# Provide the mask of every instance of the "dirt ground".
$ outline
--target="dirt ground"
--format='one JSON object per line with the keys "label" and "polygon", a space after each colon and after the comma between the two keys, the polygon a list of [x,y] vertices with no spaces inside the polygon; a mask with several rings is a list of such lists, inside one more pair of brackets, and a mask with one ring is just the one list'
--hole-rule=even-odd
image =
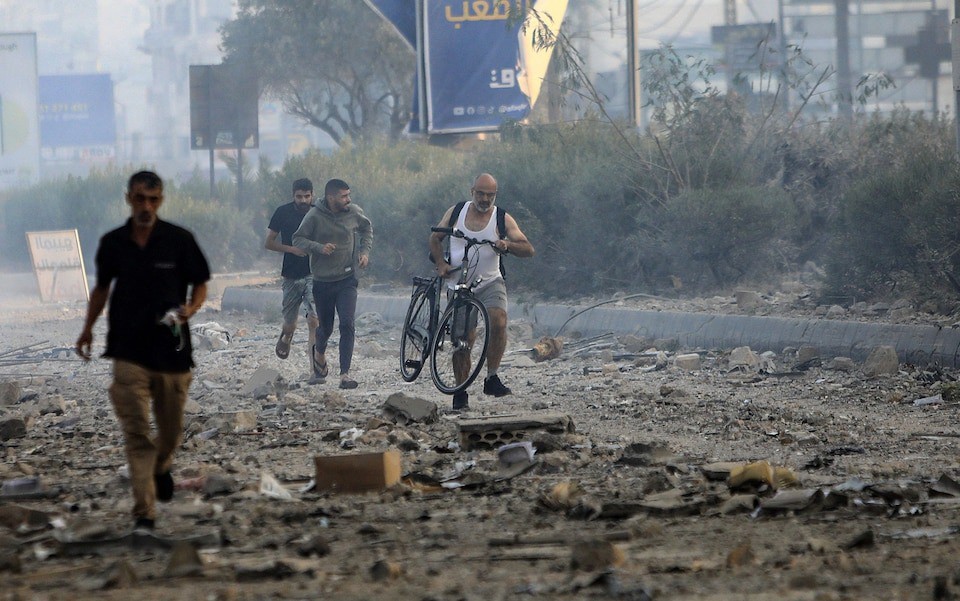
{"label": "dirt ground", "polygon": [[[186,421],[186,439],[172,472],[179,486],[172,503],[160,505],[156,535],[166,540],[202,537],[202,543],[167,549],[155,541],[114,541],[130,531],[130,503],[121,439],[106,396],[110,364],[103,358],[84,365],[70,352],[81,325],[84,305],[23,302],[0,305],[0,382],[19,384],[18,398],[0,408],[3,456],[0,465],[0,599],[413,599],[642,599],[779,600],[951,599],[960,593],[960,502],[957,403],[946,393],[958,374],[928,366],[901,365],[899,373],[868,378],[859,369],[828,368],[830,357],[800,365],[792,351],[762,358],[758,365],[731,362],[730,349],[700,349],[702,369],[687,372],[672,364],[676,349],[661,348],[660,362],[649,341],[610,336],[587,342],[568,339],[561,357],[536,364],[525,352],[542,334],[514,320],[502,377],[515,394],[496,400],[471,387],[471,411],[454,414],[426,376],[405,384],[396,369],[399,326],[370,315],[360,316],[354,374],[361,387],[344,392],[329,383],[307,385],[306,330],[299,329],[288,361],[274,356],[278,317],[221,312],[215,300],[192,321],[203,333]],[[387,492],[347,495],[304,490],[314,474],[314,456],[399,450],[404,482]],[[463,449],[457,425],[486,416],[551,416],[568,415],[573,432],[533,429],[515,435],[538,450],[527,472],[503,472],[496,449]],[[383,418],[382,406],[396,391],[438,404],[438,421],[400,425]],[[740,485],[728,478],[746,464],[763,461],[755,477]],[[273,476],[293,498],[281,500],[260,485]],[[249,385],[258,369],[278,373],[261,387]],[[701,309],[737,310],[720,300]],[[33,476],[40,489],[15,489]],[[100,319],[96,338],[102,350],[105,320]]]}

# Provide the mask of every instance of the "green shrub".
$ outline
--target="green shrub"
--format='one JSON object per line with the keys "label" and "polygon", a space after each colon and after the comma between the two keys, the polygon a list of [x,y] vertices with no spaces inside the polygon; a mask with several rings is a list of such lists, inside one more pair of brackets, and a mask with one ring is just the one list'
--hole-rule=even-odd
{"label": "green shrub", "polygon": [[[430,226],[437,224],[446,209],[467,197],[475,175],[490,171],[499,181],[498,204],[510,212],[538,251],[532,260],[505,258],[511,291],[527,289],[545,297],[567,297],[624,291],[671,292],[676,278],[696,292],[720,291],[737,282],[771,280],[811,259],[827,266],[826,294],[860,298],[884,295],[893,289],[905,294],[960,292],[960,185],[951,124],[904,111],[849,122],[799,125],[751,115],[740,102],[714,95],[684,97],[682,111],[655,135],[588,120],[570,124],[509,127],[501,141],[487,140],[472,150],[457,150],[416,142],[347,146],[332,154],[315,152],[290,159],[276,171],[263,164],[243,184],[243,208],[238,208],[236,184],[228,179],[217,183],[214,200],[208,200],[209,184],[200,170],[183,183],[168,182],[161,216],[193,230],[216,271],[247,269],[276,254],[261,249],[268,219],[276,207],[291,200],[290,182],[303,176],[313,179],[318,199],[328,178],[342,178],[352,186],[354,200],[372,219],[376,236],[367,282],[408,283],[410,276],[431,273],[426,251]],[[78,228],[88,266],[100,235],[126,220],[129,210],[122,197],[130,169],[109,168],[82,178],[66,178],[10,193],[2,206],[0,249],[4,266],[29,270],[29,256],[22,231]]]}
{"label": "green shrub", "polygon": [[11,193],[9,200],[3,206],[3,220],[6,230],[14,235],[4,236],[0,243],[4,262],[12,268],[30,270],[29,250],[21,232],[77,229],[86,265],[90,266],[100,236],[125,218],[127,211],[123,196],[128,176],[115,168],[101,171],[93,171],[87,178],[69,177],[49,182]]}
{"label": "green shrub", "polygon": [[264,233],[252,230],[250,212],[236,209],[233,202],[186,197],[176,194],[171,196],[165,195],[165,200],[160,213],[162,218],[186,228],[194,234],[214,272],[228,272],[248,269],[261,254]]}
{"label": "green shrub", "polygon": [[[123,199],[131,169],[110,168],[102,171],[95,170],[85,178],[73,177],[44,182],[36,186],[15,192],[3,206],[3,221],[8,232],[77,229],[88,272],[93,270],[95,252],[101,236],[122,224],[129,217],[129,208]],[[183,196],[175,182],[165,181],[164,203],[159,212],[161,218],[186,227],[194,233],[215,271],[248,268],[259,254],[263,233],[252,231],[250,212],[238,211],[231,202]],[[23,235],[9,235],[2,238],[2,253],[9,268],[28,270],[30,266],[29,252]],[[233,198],[229,184],[221,184],[219,191],[225,197]],[[204,195],[209,195],[209,184],[205,185]]]}
{"label": "green shrub", "polygon": [[904,141],[894,160],[871,169],[844,195],[841,215],[834,224],[830,255],[826,263],[827,275],[825,294],[835,297],[858,300],[880,297],[892,294],[909,297],[934,297],[946,291],[958,292],[960,275],[960,171],[952,148],[929,136]]}
{"label": "green shrub", "polygon": [[692,190],[673,198],[667,209],[662,229],[664,245],[669,248],[671,273],[700,289],[729,286],[743,279],[761,280],[784,270],[785,266],[780,251],[784,234],[792,229],[794,222],[794,210],[786,194],[779,188],[752,186],[731,188]]}

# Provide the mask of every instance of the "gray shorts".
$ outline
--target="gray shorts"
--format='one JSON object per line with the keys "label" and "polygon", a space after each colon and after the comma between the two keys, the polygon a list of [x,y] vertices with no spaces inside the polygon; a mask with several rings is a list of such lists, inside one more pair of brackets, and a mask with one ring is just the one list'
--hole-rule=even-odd
{"label": "gray shorts", "polygon": [[507,293],[505,283],[502,278],[497,278],[488,284],[475,291],[475,295],[487,309],[496,308],[501,309],[506,313],[508,309]]}
{"label": "gray shorts", "polygon": [[[507,313],[508,305],[507,296],[505,283],[503,279],[498,278],[478,290],[474,290],[474,295],[484,306],[488,311],[492,308],[496,309],[500,309]],[[476,327],[477,315],[470,315],[470,328]],[[448,290],[447,298],[449,302],[452,297],[452,290]]]}
{"label": "gray shorts", "polygon": [[304,307],[304,313],[307,318],[316,318],[316,312],[313,303],[313,279],[311,275],[299,279],[283,277],[282,282],[283,299],[282,304],[282,312],[284,323],[289,324],[295,323],[302,303]]}

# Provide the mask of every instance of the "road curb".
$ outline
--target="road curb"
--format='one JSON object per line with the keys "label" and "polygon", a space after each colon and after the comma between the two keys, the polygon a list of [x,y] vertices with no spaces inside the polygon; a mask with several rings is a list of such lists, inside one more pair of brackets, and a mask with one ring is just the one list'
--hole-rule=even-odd
{"label": "road curb", "polygon": [[[533,304],[513,303],[510,317],[524,319],[532,324],[537,332],[553,335],[562,325],[564,336],[576,332],[584,336],[594,336],[610,332],[620,335],[631,334],[652,339],[676,339],[681,348],[724,349],[746,346],[760,352],[769,350],[779,353],[786,347],[815,346],[824,358],[843,356],[862,362],[876,346],[889,345],[895,348],[901,361],[921,366],[938,365],[946,367],[960,367],[960,329],[924,325],[896,324],[825,319],[800,319],[724,314],[642,310],[617,307],[596,307],[570,319],[585,307],[543,303]],[[222,310],[279,311],[283,293],[278,289],[251,289],[227,286],[222,294]],[[360,293],[357,313],[377,312],[385,321],[399,324],[405,316],[408,297]]]}

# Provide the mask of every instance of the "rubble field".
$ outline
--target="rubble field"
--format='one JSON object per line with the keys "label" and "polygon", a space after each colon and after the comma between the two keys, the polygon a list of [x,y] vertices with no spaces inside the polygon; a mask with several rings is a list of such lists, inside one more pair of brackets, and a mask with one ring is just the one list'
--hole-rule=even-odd
{"label": "rubble field", "polygon": [[[882,347],[871,364],[819,355],[815,346],[762,353],[750,349],[681,349],[672,341],[611,334],[583,340],[570,331],[551,341],[522,321],[513,319],[501,376],[514,394],[500,399],[484,396],[480,381],[470,387],[470,410],[456,414],[425,372],[411,384],[399,378],[399,326],[371,313],[358,316],[353,376],[361,383],[356,390],[337,389],[335,340],[328,355],[332,373],[325,383],[308,385],[307,333],[302,322],[287,361],[275,357],[280,312],[263,315],[220,312],[216,299],[193,319],[196,368],[185,420],[185,440],[174,464],[175,497],[160,506],[155,534],[132,533],[131,503],[121,436],[107,396],[111,362],[101,357],[84,364],[72,353],[85,305],[25,303],[0,309],[0,600],[93,599],[273,599],[494,600],[498,599],[773,600],[956,599],[960,594],[960,472],[958,457],[960,395],[954,370],[885,362]],[[355,461],[332,477],[323,467],[343,456]],[[102,352],[106,319],[100,318],[94,350]],[[857,318],[885,319],[885,312],[861,310]],[[729,299],[713,306],[724,313],[739,311]],[[911,312],[905,319],[921,324],[924,315]],[[820,308],[808,317],[829,318]]]}

